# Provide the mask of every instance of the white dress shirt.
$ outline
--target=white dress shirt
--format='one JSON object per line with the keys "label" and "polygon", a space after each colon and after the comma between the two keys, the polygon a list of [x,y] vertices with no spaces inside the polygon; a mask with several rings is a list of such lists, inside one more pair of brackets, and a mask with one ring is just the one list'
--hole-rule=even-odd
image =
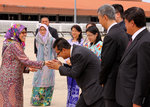
{"label": "white dress shirt", "polygon": [[116,23],[116,22],[112,24],[108,27],[107,32],[108,33],[111,28],[118,23]]}
{"label": "white dress shirt", "polygon": [[132,42],[136,37],[137,35],[145,29],[146,29],[146,27],[142,27],[142,28],[135,32],[132,36]]}

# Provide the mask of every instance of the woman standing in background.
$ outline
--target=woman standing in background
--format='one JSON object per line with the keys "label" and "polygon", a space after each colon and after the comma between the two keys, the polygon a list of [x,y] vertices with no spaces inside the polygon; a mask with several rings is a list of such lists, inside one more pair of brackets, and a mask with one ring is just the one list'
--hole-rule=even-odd
{"label": "woman standing in background", "polygon": [[[33,87],[31,100],[31,104],[34,106],[50,106],[51,104],[52,97],[54,89],[55,79],[55,74],[54,70],[50,69],[49,70],[47,66],[43,66],[43,68],[34,73],[33,83]],[[55,39],[53,38],[49,32],[48,27],[44,24],[40,24],[37,35],[36,36],[36,46],[38,51],[37,56],[37,60],[40,61],[44,61],[53,60],[55,55],[55,54],[52,47],[53,43]]]}
{"label": "woman standing in background", "polygon": [[[90,22],[86,24],[86,29],[88,29],[88,27],[93,26],[97,27],[95,26],[97,25],[93,22]],[[84,39],[83,46],[89,45],[90,42],[89,41],[87,37]]]}
{"label": "woman standing in background", "polygon": [[[67,85],[68,91],[67,102],[67,106],[65,107],[75,107],[77,102],[79,98],[79,87],[74,79],[70,77],[67,77]],[[84,42],[82,35],[82,31],[79,25],[73,25],[71,28],[71,30],[72,38],[67,41],[72,45],[74,44],[78,45],[82,45],[81,46],[83,45],[83,40]],[[71,59],[67,59],[65,60],[68,65],[71,65],[70,60]]]}
{"label": "woman standing in background", "polygon": [[100,59],[101,59],[101,55],[102,45],[103,42],[102,42],[100,33],[97,27],[95,26],[92,26],[88,27],[86,31],[87,37],[90,43],[91,44],[87,44],[84,46],[88,48],[95,53],[98,57]]}

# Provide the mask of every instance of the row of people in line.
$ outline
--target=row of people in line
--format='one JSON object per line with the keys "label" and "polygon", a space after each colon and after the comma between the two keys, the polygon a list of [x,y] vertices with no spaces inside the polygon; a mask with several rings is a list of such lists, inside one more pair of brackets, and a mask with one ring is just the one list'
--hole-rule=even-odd
{"label": "row of people in line", "polygon": [[[59,57],[63,57],[65,59],[70,57],[71,66],[68,64],[63,64],[57,60],[49,61],[48,67],[51,69],[59,70],[60,75],[64,76],[68,76],[74,78],[81,89],[81,93],[78,101],[75,107],[136,107],[150,107],[150,85],[149,87],[150,82],[149,77],[150,79],[150,70],[149,66],[150,60],[149,53],[150,55],[150,33],[146,27],[146,19],[144,10],[138,7],[132,7],[126,10],[124,14],[125,20],[125,25],[127,30],[127,34],[123,28],[121,28],[119,24],[116,23],[115,18],[115,9],[110,5],[102,5],[98,10],[98,16],[100,24],[108,31],[104,39],[102,49],[101,58],[101,62],[99,59],[93,52],[86,48],[81,46],[75,45],[71,46],[68,41],[62,38],[57,39],[54,43],[53,47],[55,51]],[[131,38],[128,38],[130,34]]]}

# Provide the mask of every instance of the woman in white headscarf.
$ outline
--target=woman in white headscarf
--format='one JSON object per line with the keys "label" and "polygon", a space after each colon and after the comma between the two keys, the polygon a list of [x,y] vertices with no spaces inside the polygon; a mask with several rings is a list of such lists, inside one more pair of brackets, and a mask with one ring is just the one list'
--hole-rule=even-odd
{"label": "woman in white headscarf", "polygon": [[[33,87],[31,100],[31,104],[34,106],[50,106],[52,98],[54,87],[55,75],[54,70],[50,69],[49,70],[47,66],[45,66],[41,69],[43,70],[38,70],[38,71],[34,73],[33,83]],[[38,50],[37,57],[38,62],[39,61],[42,61],[53,60],[55,56],[55,54],[53,50],[53,43],[55,39],[52,37],[49,31],[47,26],[44,24],[40,24],[37,35],[36,36],[36,46]]]}

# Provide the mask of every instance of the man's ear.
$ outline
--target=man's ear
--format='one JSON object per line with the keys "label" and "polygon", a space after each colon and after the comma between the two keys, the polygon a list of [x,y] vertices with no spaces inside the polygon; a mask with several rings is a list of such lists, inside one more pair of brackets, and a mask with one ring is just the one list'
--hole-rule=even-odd
{"label": "man's ear", "polygon": [[67,50],[64,48],[62,48],[62,52],[65,52]]}
{"label": "man's ear", "polygon": [[106,20],[108,20],[108,17],[105,15],[102,17]]}
{"label": "man's ear", "polygon": [[130,22],[133,27],[135,26],[135,24],[133,20],[130,21]]}

